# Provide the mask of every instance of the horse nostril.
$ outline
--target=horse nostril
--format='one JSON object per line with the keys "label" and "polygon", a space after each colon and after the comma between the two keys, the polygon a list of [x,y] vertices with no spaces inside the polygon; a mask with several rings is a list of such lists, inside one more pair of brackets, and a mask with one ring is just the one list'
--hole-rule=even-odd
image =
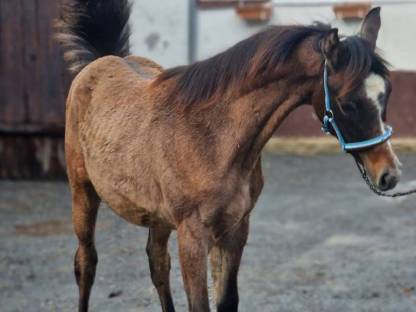
{"label": "horse nostril", "polygon": [[380,190],[385,191],[389,190],[393,188],[397,185],[398,181],[398,177],[396,175],[392,174],[388,171],[387,171],[381,175],[378,185]]}

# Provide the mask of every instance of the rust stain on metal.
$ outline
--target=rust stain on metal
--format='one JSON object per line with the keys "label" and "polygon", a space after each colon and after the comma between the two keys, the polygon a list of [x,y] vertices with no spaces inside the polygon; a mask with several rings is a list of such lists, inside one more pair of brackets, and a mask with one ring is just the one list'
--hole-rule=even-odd
{"label": "rust stain on metal", "polygon": [[50,178],[65,178],[65,165],[63,153],[63,133],[65,116],[65,100],[70,80],[70,76],[66,72],[63,59],[58,45],[53,38],[53,21],[59,15],[60,1],[46,0],[42,1],[0,1],[0,12],[13,12],[13,14],[3,14],[0,42],[0,65],[1,69],[0,74],[0,178],[22,178],[27,179]]}

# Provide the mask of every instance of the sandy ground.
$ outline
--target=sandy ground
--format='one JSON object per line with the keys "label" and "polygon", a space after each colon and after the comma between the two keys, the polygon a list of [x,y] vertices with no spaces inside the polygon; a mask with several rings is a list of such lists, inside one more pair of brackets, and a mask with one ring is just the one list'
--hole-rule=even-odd
{"label": "sandy ground", "polygon": [[[354,311],[395,312],[416,312],[416,197],[396,200],[381,199],[370,193],[359,176],[351,159],[346,156],[293,157],[287,156],[265,156],[264,163],[266,186],[260,200],[252,215],[250,239],[246,247],[239,278],[240,283],[241,311],[334,312]],[[20,311],[76,311],[77,291],[72,271],[72,264],[76,241],[71,229],[70,198],[66,183],[15,182],[1,181],[0,186],[0,308],[1,312]],[[130,225],[116,216],[106,207],[102,207],[99,216],[97,234],[97,245],[99,260],[96,282],[91,299],[91,311],[160,311],[157,295],[151,284],[145,250],[148,230]],[[174,234],[170,243],[173,262],[171,276],[174,300],[178,311],[186,311],[186,302],[179,269]],[[402,157],[405,169],[403,188],[416,185],[411,179],[416,179],[416,156]]]}

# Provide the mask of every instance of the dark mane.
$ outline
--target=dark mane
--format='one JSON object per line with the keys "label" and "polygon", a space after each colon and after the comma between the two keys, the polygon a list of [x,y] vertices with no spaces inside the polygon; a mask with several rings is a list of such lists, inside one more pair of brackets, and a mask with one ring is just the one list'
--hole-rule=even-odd
{"label": "dark mane", "polygon": [[203,61],[197,62],[189,66],[183,66],[169,69],[164,72],[157,78],[156,83],[160,83],[174,77],[178,80],[171,92],[173,94],[181,96],[181,100],[186,106],[205,101],[217,94],[222,94],[228,87],[239,85],[243,86],[246,82],[248,77],[254,79],[258,76],[275,69],[290,56],[296,45],[306,38],[316,34],[324,34],[331,29],[328,26],[321,25],[317,26],[299,26],[283,27],[273,26],[238,43],[227,50],[213,57]]}
{"label": "dark mane", "polygon": [[[238,43],[227,50],[215,56],[188,66],[183,66],[167,69],[155,81],[156,85],[172,78],[176,78],[176,83],[169,92],[187,106],[206,101],[216,96],[221,95],[230,87],[238,86],[240,90],[246,88],[248,83],[255,81],[259,81],[276,73],[282,63],[288,59],[294,51],[297,45],[310,36],[316,36],[316,48],[319,49],[319,42],[331,29],[329,25],[319,24],[309,26],[273,26]],[[378,74],[386,75],[388,71],[383,60],[371,50],[365,41],[357,37],[349,37],[342,42],[342,61],[339,65],[348,71],[347,75],[352,88],[356,79],[374,68]]]}

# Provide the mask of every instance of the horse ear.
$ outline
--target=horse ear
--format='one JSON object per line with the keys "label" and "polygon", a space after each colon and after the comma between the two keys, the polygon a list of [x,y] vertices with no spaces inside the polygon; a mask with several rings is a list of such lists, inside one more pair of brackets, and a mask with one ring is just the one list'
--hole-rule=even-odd
{"label": "horse ear", "polygon": [[336,64],[337,62],[337,54],[339,43],[338,29],[337,28],[333,28],[328,32],[322,40],[321,43],[321,50],[326,59],[332,64]]}
{"label": "horse ear", "polygon": [[381,25],[381,20],[380,13],[381,9],[380,7],[376,7],[369,11],[362,24],[360,32],[360,36],[368,41],[373,50],[375,49],[378,35]]}

